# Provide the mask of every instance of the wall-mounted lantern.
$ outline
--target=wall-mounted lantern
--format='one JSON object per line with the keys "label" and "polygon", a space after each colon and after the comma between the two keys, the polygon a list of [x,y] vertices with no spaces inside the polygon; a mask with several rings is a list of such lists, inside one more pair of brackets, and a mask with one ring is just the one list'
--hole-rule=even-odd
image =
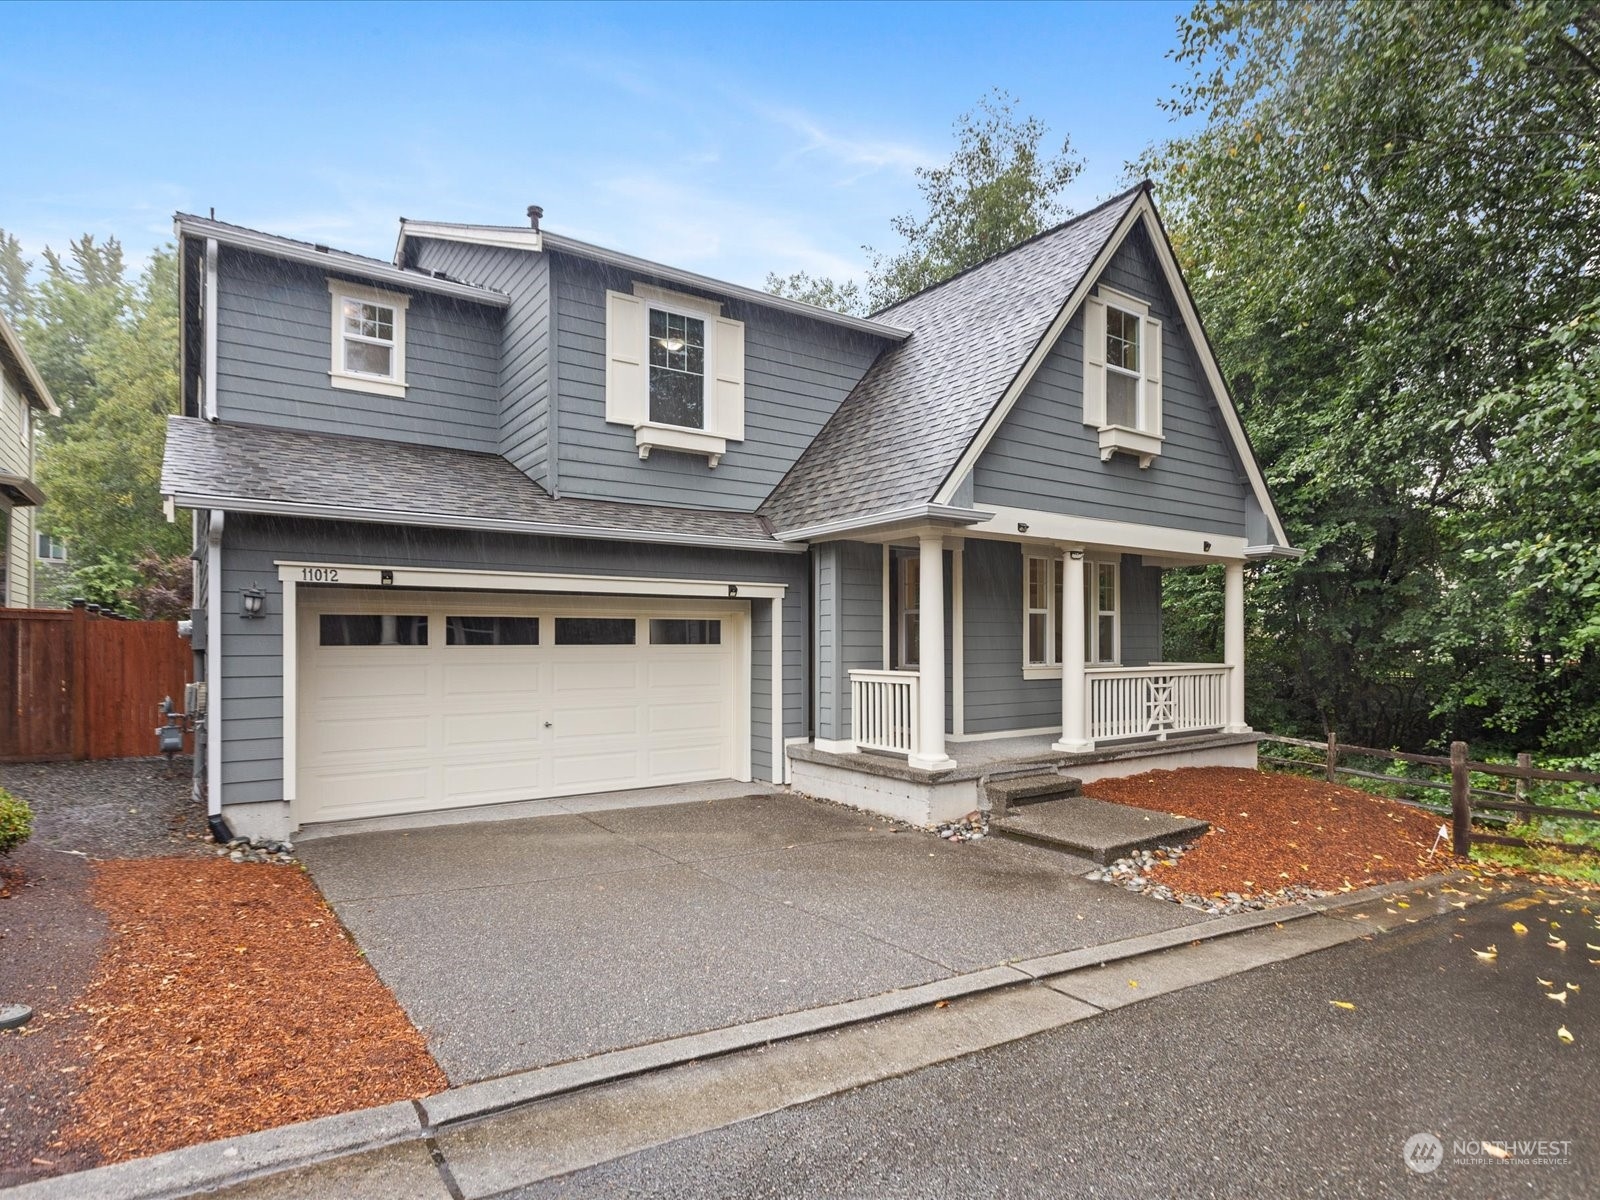
{"label": "wall-mounted lantern", "polygon": [[265,593],[257,586],[252,586],[241,590],[241,616],[246,619],[260,619],[264,614]]}

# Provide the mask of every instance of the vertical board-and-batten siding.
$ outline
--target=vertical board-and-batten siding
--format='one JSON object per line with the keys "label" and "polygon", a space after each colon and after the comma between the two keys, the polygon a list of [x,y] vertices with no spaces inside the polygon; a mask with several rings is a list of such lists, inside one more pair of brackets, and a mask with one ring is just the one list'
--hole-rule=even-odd
{"label": "vertical board-and-batten siding", "polygon": [[422,292],[410,293],[405,318],[405,396],[393,397],[332,386],[332,305],[327,272],[223,246],[218,279],[218,413],[222,420],[491,452],[499,450],[500,309]]}
{"label": "vertical board-and-batten siding", "polygon": [[423,270],[440,271],[456,279],[485,287],[511,297],[501,326],[499,388],[499,452],[542,486],[553,490],[549,460],[550,310],[549,258],[533,251],[424,239],[417,240],[414,263]]}
{"label": "vertical board-and-batten siding", "polygon": [[840,742],[851,738],[851,693],[849,673],[852,669],[880,669],[885,665],[882,660],[882,548],[877,545],[835,541],[815,547],[816,644],[815,653],[817,684],[816,737]]}
{"label": "vertical board-and-batten siding", "polygon": [[1190,332],[1183,327],[1172,296],[1143,228],[1137,226],[1109,263],[1098,282],[1147,302],[1162,326],[1163,442],[1160,455],[1144,470],[1135,459],[1120,453],[1104,464],[1100,459],[1097,428],[1083,423],[1083,313],[1079,310],[976,464],[974,481],[976,502],[1226,535],[1244,535],[1246,489],[1239,464],[1195,355]]}
{"label": "vertical board-and-batten siding", "polygon": [[[809,575],[804,555],[758,554],[706,549],[261,518],[230,513],[224,530],[222,625],[222,707],[224,800],[228,805],[282,800],[283,666],[282,658],[283,598],[275,561],[296,559],[337,563],[767,582],[788,585],[783,604],[784,735],[797,738],[805,732]],[[771,777],[770,603],[753,600],[751,705],[752,767],[756,779]],[[249,620],[239,617],[239,590],[258,585],[266,594],[264,616]]]}
{"label": "vertical board-and-batten siding", "polygon": [[551,297],[554,314],[557,387],[557,433],[562,495],[690,507],[753,511],[776,485],[886,345],[883,340],[750,303],[724,301],[724,315],[745,323],[745,439],[730,442],[718,467],[710,469],[706,458],[657,449],[641,462],[632,427],[605,422],[605,291],[631,291],[636,278],[624,272],[556,253],[551,256]]}
{"label": "vertical board-and-batten siding", "polygon": [[[965,734],[980,734],[1058,726],[1061,720],[1061,683],[1059,678],[1031,679],[1023,678],[1023,550],[1016,544],[972,537],[966,541],[966,568],[964,580],[965,646]],[[1161,649],[1161,569],[1143,565],[1136,555],[1123,555],[1120,569],[1122,665],[1136,666],[1159,660]]]}

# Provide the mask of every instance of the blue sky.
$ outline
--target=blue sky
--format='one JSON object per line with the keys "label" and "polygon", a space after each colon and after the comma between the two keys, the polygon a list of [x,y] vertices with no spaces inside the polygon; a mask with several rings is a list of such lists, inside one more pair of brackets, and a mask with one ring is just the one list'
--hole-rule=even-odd
{"label": "blue sky", "polygon": [[949,156],[952,122],[994,85],[1005,87],[1088,160],[1069,200],[1080,210],[1124,185],[1127,160],[1173,128],[1157,105],[1180,76],[1167,54],[1183,3],[1130,4],[636,5],[400,4],[8,5],[0,70],[8,147],[0,187],[0,223],[33,254],[85,231],[119,236],[135,258],[171,236],[170,214],[181,209],[380,256],[392,254],[397,217],[518,224],[528,203],[543,204],[549,229],[736,281],[758,285],[768,270],[854,275],[862,265],[861,245],[892,246],[889,218],[916,206],[914,168]]}

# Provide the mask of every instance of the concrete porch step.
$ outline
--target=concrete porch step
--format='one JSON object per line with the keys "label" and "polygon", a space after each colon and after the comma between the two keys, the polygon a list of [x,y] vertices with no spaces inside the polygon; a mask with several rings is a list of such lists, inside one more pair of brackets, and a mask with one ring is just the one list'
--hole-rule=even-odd
{"label": "concrete porch step", "polygon": [[1079,795],[1082,781],[1074,777],[1062,775],[1052,770],[1047,770],[985,781],[984,792],[993,818],[1003,816],[1014,807]]}
{"label": "concrete porch step", "polygon": [[1012,808],[991,820],[993,830],[1003,836],[1031,842],[1082,857],[1103,865],[1142,849],[1190,842],[1208,830],[1208,822],[1073,795]]}

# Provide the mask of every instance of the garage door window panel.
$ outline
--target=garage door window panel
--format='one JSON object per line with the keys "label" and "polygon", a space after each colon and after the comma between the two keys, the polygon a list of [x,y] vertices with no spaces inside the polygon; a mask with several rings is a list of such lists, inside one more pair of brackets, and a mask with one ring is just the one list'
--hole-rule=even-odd
{"label": "garage door window panel", "polygon": [[428,618],[423,615],[357,614],[321,614],[319,624],[319,642],[323,646],[426,646],[428,642]]}
{"label": "garage door window panel", "polygon": [[637,621],[632,618],[555,618],[555,645],[571,646],[634,645],[637,639]]}
{"label": "garage door window panel", "polygon": [[650,619],[650,644],[655,645],[721,645],[721,621],[713,619]]}
{"label": "garage door window panel", "polygon": [[539,619],[534,617],[461,615],[446,616],[446,644],[453,646],[517,645],[540,645]]}

